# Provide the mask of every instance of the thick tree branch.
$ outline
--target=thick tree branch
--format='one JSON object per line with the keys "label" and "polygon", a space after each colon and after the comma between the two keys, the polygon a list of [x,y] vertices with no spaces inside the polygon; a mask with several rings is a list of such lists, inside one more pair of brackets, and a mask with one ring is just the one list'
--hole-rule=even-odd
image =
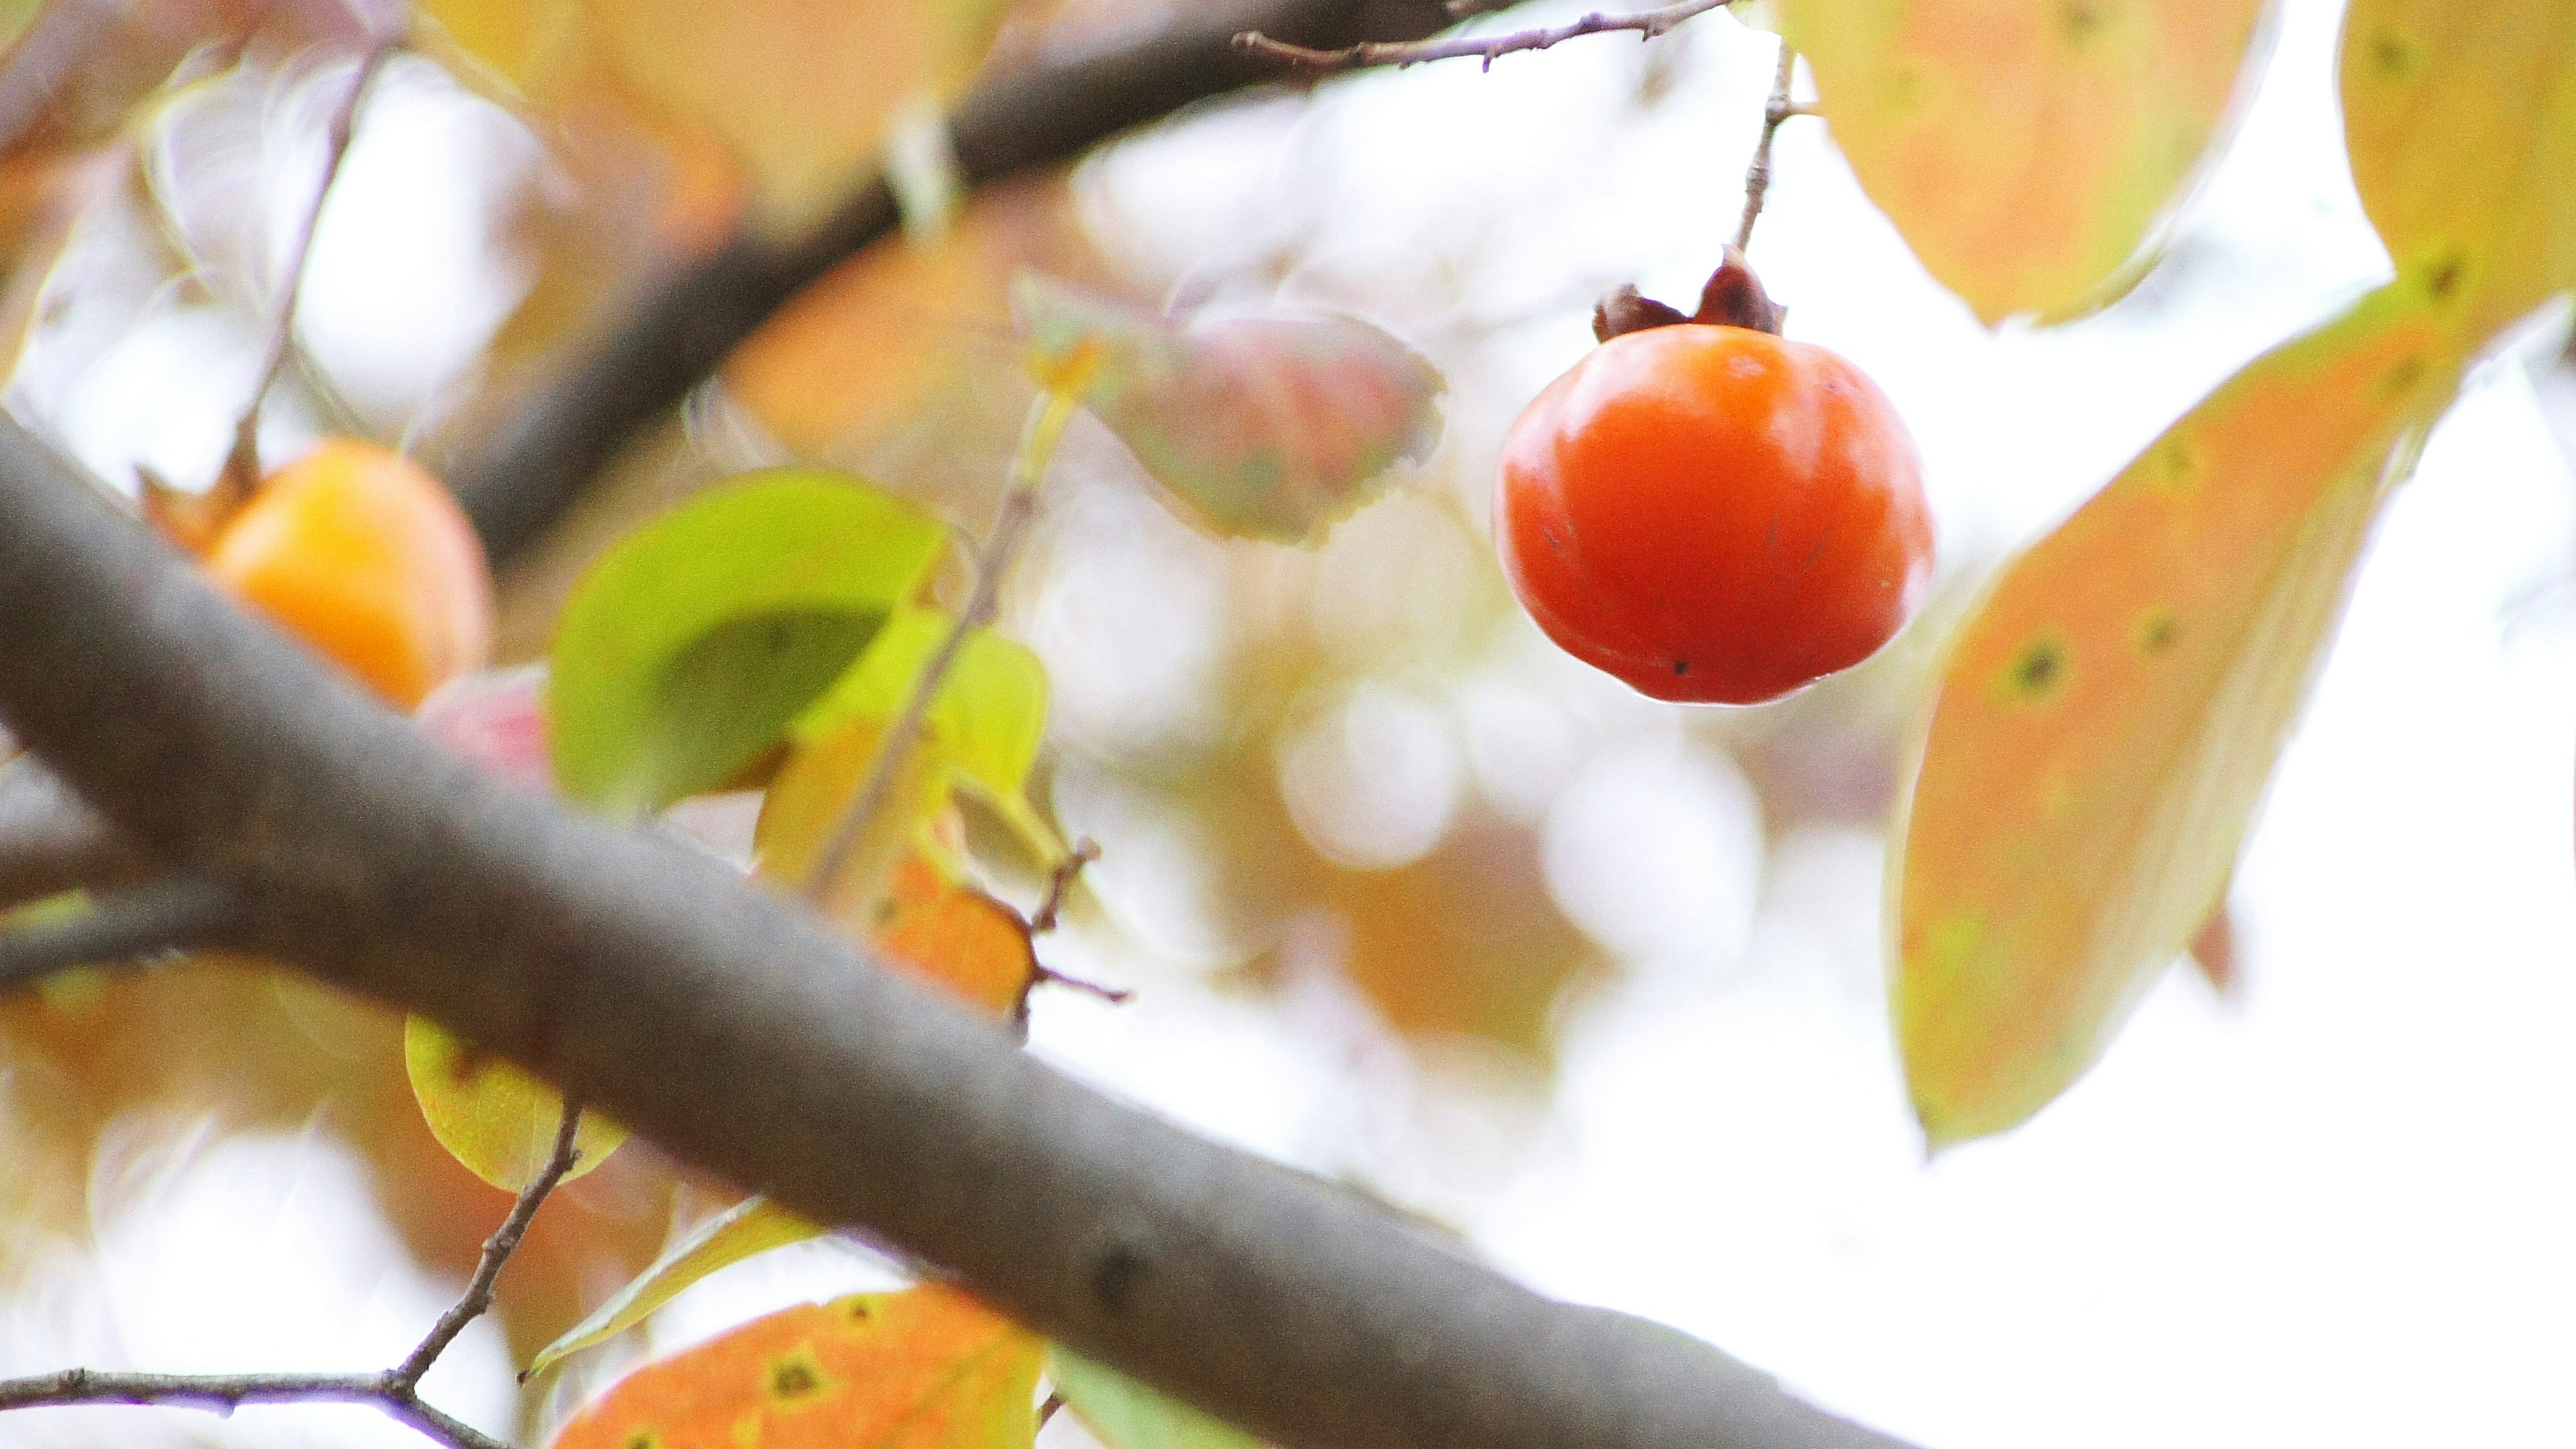
{"label": "thick tree branch", "polygon": [[478,776],[217,595],[168,545],[109,508],[92,486],[16,424],[0,420],[0,714],[86,798],[152,850],[243,889],[245,945],[442,1024],[593,1102],[685,1157],[825,1222],[864,1225],[1039,1330],[1295,1449],[1891,1449],[1895,1442],[1798,1403],[1767,1377],[1694,1340],[1642,1322],[1545,1300],[1471,1262],[1455,1245],[1328,1184],[1202,1140],[1083,1088],[1015,1049],[1006,1028],[872,963],[816,917],[677,847],[567,814],[551,802]]}
{"label": "thick tree branch", "polygon": [[[544,532],[625,441],[662,416],[788,300],[856,251],[894,233],[900,218],[894,195],[882,176],[869,179],[810,233],[783,243],[746,235],[650,289],[549,382],[518,402],[484,443],[445,470],[496,561],[504,561]],[[1427,35],[1451,22],[1440,0],[1192,0],[1169,25],[1116,47],[1050,59],[1031,69],[994,77],[967,96],[950,119],[960,177],[970,188],[1072,159],[1102,141],[1202,100],[1279,78],[1277,64],[1236,50],[1233,37],[1250,28],[1318,48]]]}

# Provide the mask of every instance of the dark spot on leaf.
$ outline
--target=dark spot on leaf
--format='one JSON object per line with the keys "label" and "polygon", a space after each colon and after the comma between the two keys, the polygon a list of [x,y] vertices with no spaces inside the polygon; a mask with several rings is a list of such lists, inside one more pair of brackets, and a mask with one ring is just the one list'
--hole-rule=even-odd
{"label": "dark spot on leaf", "polygon": [[1093,1266],[1090,1275],[1090,1286],[1103,1311],[1114,1317],[1123,1315],[1150,1264],[1147,1254],[1135,1244],[1121,1242],[1111,1245]]}
{"label": "dark spot on leaf", "polygon": [[649,1430],[639,1430],[623,1441],[621,1449],[660,1449],[661,1442],[659,1435]]}
{"label": "dark spot on leaf", "polygon": [[2004,671],[1999,683],[2005,698],[2022,703],[2040,703],[2062,692],[2068,679],[2070,661],[2067,648],[2059,637],[2048,635],[2033,640],[2015,655]]}
{"label": "dark spot on leaf", "polygon": [[2458,249],[2447,249],[2425,272],[2425,285],[2428,296],[2435,302],[2447,301],[2457,289],[2464,267],[2464,261]]}
{"label": "dark spot on leaf", "polygon": [[1688,660],[1678,659],[1673,662],[1673,671],[1676,676],[1686,676],[1691,668]]}
{"label": "dark spot on leaf", "polygon": [[1543,539],[1551,549],[1561,557],[1565,555],[1566,550],[1562,537],[1552,528],[1542,525],[1540,531]]}
{"label": "dark spot on leaf", "polygon": [[788,1359],[772,1365],[768,1390],[775,1398],[791,1400],[808,1396],[820,1391],[823,1386],[820,1374],[813,1365],[800,1359]]}
{"label": "dark spot on leaf", "polygon": [[2099,31],[2104,21],[2102,7],[2087,0],[2069,0],[2061,8],[2061,21],[2066,40],[2072,45],[2081,46]]}
{"label": "dark spot on leaf", "polygon": [[855,1322],[867,1322],[873,1317],[873,1305],[866,1297],[859,1297],[849,1301],[847,1312],[848,1317]]}
{"label": "dark spot on leaf", "polygon": [[2384,379],[2385,386],[2392,393],[2403,393],[2413,390],[2424,376],[2424,363],[2420,357],[2409,357],[2401,360],[2390,368]]}
{"label": "dark spot on leaf", "polygon": [[2153,610],[2141,620],[2136,633],[2137,647],[2142,654],[2151,657],[2162,653],[2174,646],[2180,639],[2180,622],[2170,610]]}
{"label": "dark spot on leaf", "polygon": [[2393,26],[2381,26],[2370,36],[2368,48],[2371,63],[2382,76],[2389,79],[2402,79],[2416,67],[2417,48],[2410,38]]}

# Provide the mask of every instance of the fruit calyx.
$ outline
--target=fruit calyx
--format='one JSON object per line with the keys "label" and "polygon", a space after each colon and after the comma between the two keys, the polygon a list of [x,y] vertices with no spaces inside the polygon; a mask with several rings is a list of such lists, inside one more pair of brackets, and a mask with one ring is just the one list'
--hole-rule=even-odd
{"label": "fruit calyx", "polygon": [[1633,284],[1621,285],[1597,303],[1593,322],[1596,339],[1605,343],[1616,337],[1653,328],[1688,323],[1729,326],[1778,335],[1785,312],[1768,295],[1740,249],[1730,244],[1702,291],[1697,312],[1687,315],[1667,304],[1643,296]]}

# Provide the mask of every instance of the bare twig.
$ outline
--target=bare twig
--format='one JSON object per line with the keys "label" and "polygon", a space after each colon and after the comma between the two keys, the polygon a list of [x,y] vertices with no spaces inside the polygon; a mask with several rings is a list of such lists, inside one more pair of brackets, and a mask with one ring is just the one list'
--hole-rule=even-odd
{"label": "bare twig", "polygon": [[365,54],[340,105],[333,112],[327,134],[324,168],[311,205],[296,235],[283,276],[263,363],[254,388],[236,425],[234,443],[217,487],[235,501],[248,496],[262,474],[257,435],[265,402],[292,356],[294,327],[304,274],[320,219],[353,140],[358,112],[383,67],[403,48],[407,38],[399,33],[380,39]]}
{"label": "bare twig", "polygon": [[1685,21],[1730,4],[1735,0],[1679,0],[1655,10],[1615,15],[1596,11],[1564,25],[1415,42],[1363,42],[1335,49],[1319,49],[1275,39],[1256,31],[1245,31],[1234,40],[1239,48],[1318,73],[1381,66],[1403,67],[1436,60],[1475,57],[1488,69],[1503,54],[1542,50],[1574,38],[1614,32],[1636,32],[1644,40],[1656,39]]}
{"label": "bare twig", "polygon": [[1764,123],[1744,180],[1745,204],[1733,245],[1738,254],[1747,248],[1766,200],[1771,178],[1771,162],[1775,137],[1782,123],[1795,116],[1814,113],[1812,108],[1792,102],[1791,93],[1797,56],[1784,38],[1780,42],[1774,84],[1765,108]]}
{"label": "bare twig", "polygon": [[1029,919],[1028,926],[1031,934],[1044,934],[1056,928],[1061,910],[1072,887],[1086,867],[1100,858],[1101,850],[1096,841],[1086,837],[1078,840],[1064,858],[1057,863],[1051,872],[1047,890],[1037,910]]}
{"label": "bare twig", "polygon": [[1010,482],[975,567],[976,577],[968,602],[917,677],[903,707],[879,745],[867,779],[833,829],[804,888],[808,901],[827,899],[871,825],[888,805],[905,763],[923,731],[931,705],[974,630],[989,624],[997,614],[1003,582],[1037,513],[1039,484],[1073,406],[1071,398],[1051,391],[1042,393],[1032,406]]}
{"label": "bare twig", "polygon": [[413,1388],[468,1324],[491,1307],[498,1276],[520,1244],[535,1214],[577,1162],[576,1139],[582,1116],[581,1106],[567,1097],[549,1160],[537,1175],[523,1187],[507,1216],[483,1245],[477,1267],[464,1293],[441,1317],[410,1355],[388,1374],[392,1381]]}
{"label": "bare twig", "polygon": [[167,1375],[74,1369],[0,1382],[0,1410],[84,1404],[156,1404],[226,1413],[247,1403],[344,1402],[372,1405],[453,1449],[510,1449],[507,1445],[422,1401],[417,1390],[421,1380],[463,1330],[490,1307],[497,1277],[516,1250],[536,1212],[576,1162],[581,1108],[567,1099],[548,1164],[518,1195],[505,1219],[485,1243],[469,1286],[400,1365],[376,1373],[332,1374]]}
{"label": "bare twig", "polygon": [[209,877],[182,874],[101,893],[85,909],[62,919],[33,922],[0,931],[0,993],[67,969],[95,965],[120,965],[223,942],[239,923],[238,901],[232,891]]}
{"label": "bare twig", "polygon": [[52,1373],[0,1381],[0,1410],[69,1405],[164,1405],[226,1414],[243,1405],[293,1403],[351,1403],[372,1405],[451,1449],[511,1449],[507,1444],[419,1400],[409,1385],[398,1384],[387,1373],[190,1375],[114,1372],[76,1368]]}

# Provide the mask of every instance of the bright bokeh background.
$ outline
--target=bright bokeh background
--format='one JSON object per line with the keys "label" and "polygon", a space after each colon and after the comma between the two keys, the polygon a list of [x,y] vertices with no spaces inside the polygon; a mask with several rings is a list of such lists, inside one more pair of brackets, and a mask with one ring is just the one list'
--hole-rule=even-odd
{"label": "bright bokeh background", "polygon": [[[2023,1130],[1925,1161],[1888,1043],[1881,940],[1884,825],[1938,626],[2000,556],[2077,504],[2193,398],[2385,270],[2342,163],[2332,80],[2335,4],[2290,0],[2239,135],[2135,295],[2071,327],[1986,331],[1918,269],[1810,119],[1787,125],[1753,256],[1799,336],[1850,355],[1894,397],[1924,451],[1952,584],[1923,627],[1861,676],[1769,711],[1713,714],[1653,705],[1555,655],[1508,605],[1481,533],[1493,448],[1518,405],[1587,348],[1590,299],[1619,280],[1688,296],[1729,233],[1772,59],[1769,38],[1716,15],[1649,47],[1615,36],[1503,61],[1384,73],[1210,110],[1108,149],[1050,206],[1081,222],[1087,268],[1145,294],[1230,305],[1279,296],[1362,311],[1434,355],[1452,380],[1442,455],[1314,555],[1207,540],[1169,517],[1105,434],[1078,434],[1057,473],[1045,547],[1017,583],[1011,622],[1056,674],[1052,809],[1107,852],[1050,964],[1138,991],[1127,1006],[1043,993],[1033,1049],[1101,1086],[1454,1227],[1496,1264],[1549,1292],[1664,1319],[1770,1369],[1813,1398],[1936,1449],[2566,1442],[2575,1437],[2576,1061],[2561,1045],[2576,1008],[2576,671],[2568,465],[2549,420],[2576,434],[2576,390],[2540,331],[2476,378],[2390,511],[2238,877],[2236,990],[2176,971],[2085,1081]],[[88,1176],[88,1224],[28,1272],[0,1318],[0,1367],[351,1368],[394,1358],[452,1288],[386,1221],[387,1187],[327,1109],[301,1130],[236,1131],[186,1114],[124,1117]],[[303,335],[356,414],[390,437],[447,425],[533,264],[494,227],[524,189],[568,186],[523,126],[419,63],[397,68],[362,133],[314,256]],[[210,474],[249,376],[255,313],[157,280],[136,217],[108,213],[74,263],[94,274],[38,332],[10,396],[108,476]],[[199,1417],[76,1410],[0,1419],[8,1442],[401,1443],[365,1414],[295,1409]],[[866,1253],[830,1243],[771,1255],[693,1289],[650,1329],[664,1350],[781,1303],[887,1281]],[[651,496],[783,446],[714,390],[636,472]],[[249,110],[276,124],[248,174],[294,204],[317,160],[312,95],[275,81]],[[501,1335],[478,1329],[431,1381],[444,1403],[496,1430],[516,1415]],[[939,494],[921,425],[861,428],[825,451]],[[985,362],[1005,351],[975,307],[931,288],[885,315]],[[327,424],[290,398],[268,429],[279,451]],[[583,1370],[556,1404],[644,1351],[634,1342]],[[968,367],[967,401],[1005,386]]]}

